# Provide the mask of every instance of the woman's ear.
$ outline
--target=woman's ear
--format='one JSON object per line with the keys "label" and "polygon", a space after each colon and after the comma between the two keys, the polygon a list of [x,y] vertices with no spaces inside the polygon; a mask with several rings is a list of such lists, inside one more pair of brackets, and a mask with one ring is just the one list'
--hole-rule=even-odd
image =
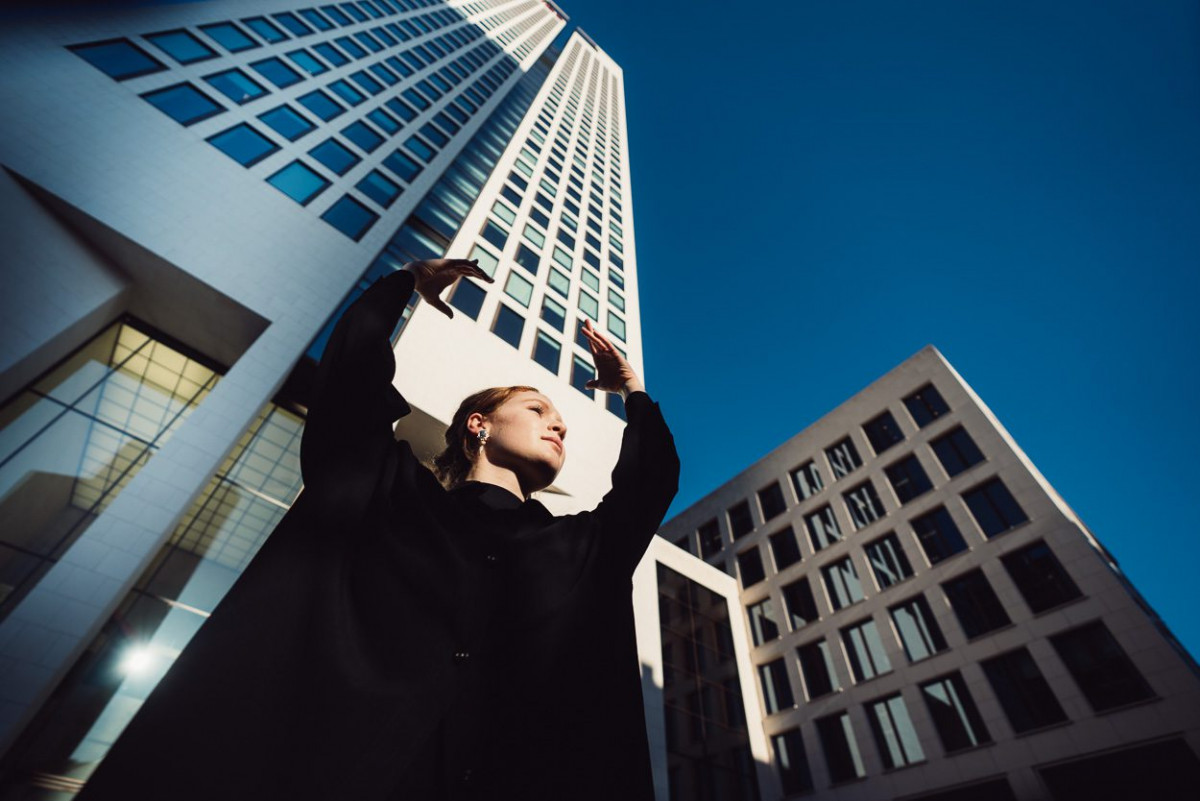
{"label": "woman's ear", "polygon": [[466,420],[466,429],[469,435],[473,437],[477,437],[480,430],[485,427],[485,418],[480,412],[470,414]]}

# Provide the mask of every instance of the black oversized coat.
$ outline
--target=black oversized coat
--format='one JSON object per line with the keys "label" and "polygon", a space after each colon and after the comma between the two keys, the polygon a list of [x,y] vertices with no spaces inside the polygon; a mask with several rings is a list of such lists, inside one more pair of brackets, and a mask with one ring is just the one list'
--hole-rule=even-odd
{"label": "black oversized coat", "polygon": [[304,490],[263,548],[145,703],[82,792],[81,801],[328,799],[367,801],[438,798],[650,800],[652,792],[631,601],[631,575],[675,493],[679,467],[673,441],[656,405],[642,392],[628,396],[626,427],[610,491],[594,511],[555,518],[537,500],[523,501],[498,487],[471,482],[448,492],[392,433],[393,422],[410,410],[391,382],[396,368],[388,337],[413,290],[413,276],[403,271],[379,280],[353,304],[336,327],[321,364],[302,446]]}

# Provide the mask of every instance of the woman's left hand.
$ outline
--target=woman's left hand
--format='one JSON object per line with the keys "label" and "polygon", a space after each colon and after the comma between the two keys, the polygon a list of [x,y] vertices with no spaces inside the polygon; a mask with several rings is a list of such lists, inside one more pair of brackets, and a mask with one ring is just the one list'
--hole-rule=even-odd
{"label": "woman's left hand", "polygon": [[596,367],[597,377],[587,382],[587,388],[617,393],[627,396],[630,392],[644,391],[644,385],[628,361],[613,344],[593,327],[590,320],[586,319],[580,330],[588,340]]}

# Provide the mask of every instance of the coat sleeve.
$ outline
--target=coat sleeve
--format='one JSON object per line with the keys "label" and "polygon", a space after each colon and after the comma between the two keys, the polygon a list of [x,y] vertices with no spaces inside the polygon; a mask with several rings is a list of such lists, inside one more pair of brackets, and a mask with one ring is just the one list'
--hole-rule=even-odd
{"label": "coat sleeve", "polygon": [[393,422],[409,413],[411,409],[392,383],[396,367],[390,337],[414,289],[414,275],[400,270],[378,280],[347,308],[332,332],[316,374],[301,445],[301,468],[306,490],[321,499],[320,508],[338,515],[353,509],[361,510],[397,450],[393,432]]}
{"label": "coat sleeve", "polygon": [[644,391],[629,394],[625,404],[627,422],[617,463],[612,474],[612,487],[594,512],[601,526],[602,548],[612,556],[618,569],[625,575],[631,575],[658,529],[667,510],[677,491],[680,465],[673,438],[657,404]]}

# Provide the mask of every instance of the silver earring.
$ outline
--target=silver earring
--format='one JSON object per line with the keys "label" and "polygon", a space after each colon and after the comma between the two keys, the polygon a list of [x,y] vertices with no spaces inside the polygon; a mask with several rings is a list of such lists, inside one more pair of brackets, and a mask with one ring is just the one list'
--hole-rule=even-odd
{"label": "silver earring", "polygon": [[478,433],[479,446],[482,448],[486,443],[488,437],[488,433],[486,429],[481,429]]}

